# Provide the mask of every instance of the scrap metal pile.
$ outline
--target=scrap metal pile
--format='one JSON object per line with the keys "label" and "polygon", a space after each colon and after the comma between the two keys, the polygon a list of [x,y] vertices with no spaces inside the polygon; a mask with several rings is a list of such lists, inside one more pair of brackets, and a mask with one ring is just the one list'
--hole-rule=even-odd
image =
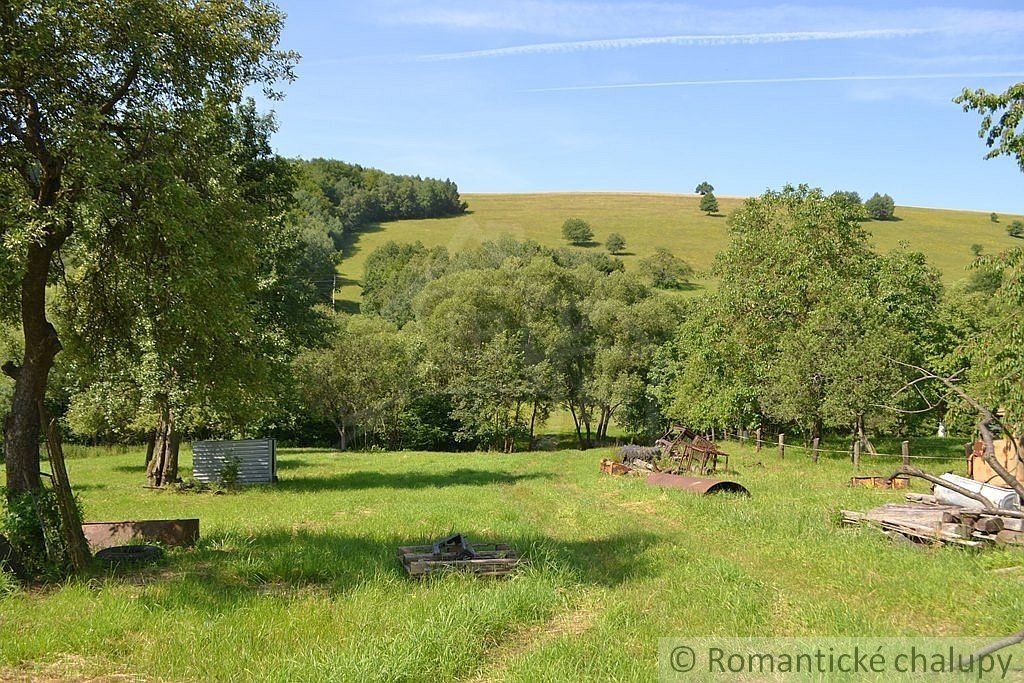
{"label": "scrap metal pile", "polygon": [[721,463],[726,470],[729,456],[717,448],[715,443],[687,428],[678,425],[671,428],[657,440],[655,446],[626,445],[619,449],[619,461],[604,458],[601,462],[601,471],[612,475],[635,474],[645,474],[649,485],[683,490],[700,495],[731,493],[750,495],[748,490],[736,482],[715,479],[704,476],[714,473]]}
{"label": "scrap metal pile", "polygon": [[654,446],[627,445],[619,449],[621,464],[635,471],[642,470],[672,474],[693,474],[704,476],[714,474],[721,463],[723,469],[728,469],[728,455],[720,450],[715,443],[695,431],[680,425],[674,425],[656,441]]}

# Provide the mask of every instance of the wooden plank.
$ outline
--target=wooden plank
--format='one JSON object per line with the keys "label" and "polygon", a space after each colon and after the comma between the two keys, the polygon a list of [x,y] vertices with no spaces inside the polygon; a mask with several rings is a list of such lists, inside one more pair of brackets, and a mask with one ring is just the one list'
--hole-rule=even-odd
{"label": "wooden plank", "polygon": [[70,561],[75,572],[79,572],[87,568],[91,555],[82,528],[82,522],[69,481],[60,439],[55,420],[49,420],[41,400],[38,405],[41,423],[45,435],[52,475],[53,487],[57,499],[61,522],[61,530],[65,540]]}

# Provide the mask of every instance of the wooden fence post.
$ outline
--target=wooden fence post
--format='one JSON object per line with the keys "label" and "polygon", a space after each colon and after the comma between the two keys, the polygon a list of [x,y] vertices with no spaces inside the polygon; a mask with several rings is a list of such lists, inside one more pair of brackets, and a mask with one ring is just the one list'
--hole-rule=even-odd
{"label": "wooden fence post", "polygon": [[762,428],[759,426],[756,430],[756,452],[760,452],[762,445]]}
{"label": "wooden fence post", "polygon": [[784,434],[780,432],[778,436],[778,452],[780,459],[784,459],[784,453],[785,449],[784,440]]}
{"label": "wooden fence post", "polygon": [[859,467],[860,462],[861,450],[861,444],[859,440],[854,443],[853,456],[853,463],[855,468]]}
{"label": "wooden fence post", "polygon": [[814,463],[817,463],[819,459],[819,450],[820,438],[816,436],[813,440],[813,450],[812,459]]}
{"label": "wooden fence post", "polygon": [[904,440],[902,443],[902,457],[904,466],[910,466],[909,444],[909,440]]}

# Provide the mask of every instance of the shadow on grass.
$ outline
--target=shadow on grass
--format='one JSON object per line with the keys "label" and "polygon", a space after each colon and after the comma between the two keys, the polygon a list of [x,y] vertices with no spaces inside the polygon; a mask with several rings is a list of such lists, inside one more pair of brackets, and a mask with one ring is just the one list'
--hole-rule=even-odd
{"label": "shadow on grass", "polygon": [[483,470],[462,468],[442,473],[410,472],[389,473],[372,471],[362,471],[330,476],[307,476],[290,478],[282,477],[274,488],[279,491],[303,493],[332,490],[359,490],[379,488],[414,489],[455,486],[483,486],[497,484],[514,484],[521,481],[552,477],[547,473],[514,474]]}
{"label": "shadow on grass", "polygon": [[[173,552],[160,564],[143,569],[107,569],[100,575],[109,581],[149,585],[154,588],[144,599],[165,608],[179,608],[217,613],[265,598],[288,597],[299,589],[318,589],[328,593],[339,593],[370,584],[393,586],[391,590],[402,591],[396,582],[417,582],[408,577],[397,557],[398,546],[429,544],[451,530],[438,529],[435,537],[370,536],[308,531],[275,531],[252,536],[218,535],[204,538],[195,550]],[[657,535],[641,532],[627,532],[594,539],[568,541],[543,535],[499,536],[463,529],[472,542],[506,542],[530,563],[520,572],[556,575],[561,583],[612,587],[634,580],[650,578],[655,569],[646,552],[661,543]],[[442,575],[426,579],[426,584],[462,579]],[[480,587],[499,585],[501,580],[479,578]]]}

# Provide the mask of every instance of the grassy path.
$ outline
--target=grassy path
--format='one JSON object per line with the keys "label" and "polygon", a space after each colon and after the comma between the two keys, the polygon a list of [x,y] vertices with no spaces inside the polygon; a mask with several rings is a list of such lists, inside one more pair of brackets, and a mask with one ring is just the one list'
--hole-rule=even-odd
{"label": "grassy path", "polygon": [[[598,473],[601,451],[513,454],[336,454],[302,450],[283,452],[280,484],[224,496],[158,493],[142,489],[141,452],[75,459],[68,464],[90,519],[199,516],[204,540],[196,550],[172,552],[167,562],[142,574],[105,575],[35,592],[0,597],[0,670],[6,674],[72,677],[128,675],[158,680],[652,680],[658,637],[693,635],[995,635],[1017,630],[1024,607],[1024,572],[996,573],[990,570],[1024,564],[1024,554],[1002,549],[980,552],[900,546],[868,531],[839,529],[835,522],[838,508],[863,508],[901,497],[894,493],[846,488],[851,466],[843,459],[824,460],[816,466],[796,455],[785,459],[731,445],[740,480],[753,491],[753,499],[700,498]],[[416,584],[403,577],[394,555],[397,545],[425,541],[457,529],[477,538],[509,541],[531,558],[531,568],[510,581],[485,581],[454,575]],[[961,466],[956,462],[926,461],[936,472]],[[886,472],[892,463],[862,469]]]}

